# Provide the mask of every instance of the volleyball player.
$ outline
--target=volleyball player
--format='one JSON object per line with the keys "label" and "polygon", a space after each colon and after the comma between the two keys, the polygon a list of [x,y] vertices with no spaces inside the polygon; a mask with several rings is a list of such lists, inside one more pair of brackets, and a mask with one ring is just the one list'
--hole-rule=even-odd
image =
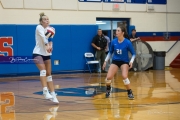
{"label": "volleyball player", "polygon": [[[45,98],[45,99],[49,99],[53,102],[55,103],[59,103],[58,99],[56,98],[56,94],[54,90],[53,79],[52,81],[51,70],[51,60],[50,56],[52,55],[52,48],[53,44],[52,41],[48,41],[48,39],[45,35],[46,29],[49,25],[49,18],[43,13],[40,14],[40,18],[39,20],[40,24],[38,26],[37,24],[35,35],[36,43],[35,47],[33,51],[33,58],[37,60],[38,60],[38,62],[36,61],[35,63],[37,67],[40,71],[40,79],[43,89],[43,94]],[[51,93],[49,93],[49,91],[50,90]],[[49,88],[49,90],[47,89]]]}
{"label": "volleyball player", "polygon": [[[116,30],[116,34],[117,38],[114,39],[111,44],[110,50],[107,56],[103,65],[103,69],[105,68],[106,64],[106,63],[111,57],[114,52],[114,54],[112,60],[112,64],[111,64],[107,74],[106,80],[106,96],[107,98],[110,94],[111,88],[111,82],[114,76],[118,70],[118,68],[120,68],[122,72],[122,76],[124,84],[126,87],[129,100],[130,99],[134,99],[134,97],[132,91],[130,87],[130,82],[128,78],[128,71],[131,67],[132,69],[132,65],[135,58],[135,52],[133,47],[131,41],[124,37],[127,35],[127,32],[124,26],[119,26]],[[129,62],[128,51],[130,51],[132,55],[132,57],[130,61]]]}

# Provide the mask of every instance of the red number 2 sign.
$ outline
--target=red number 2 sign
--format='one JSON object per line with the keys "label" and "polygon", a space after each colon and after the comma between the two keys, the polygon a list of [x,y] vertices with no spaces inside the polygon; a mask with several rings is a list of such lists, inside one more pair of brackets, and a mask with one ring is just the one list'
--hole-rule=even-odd
{"label": "red number 2 sign", "polygon": [[[7,53],[7,56],[13,56],[13,48],[11,47],[13,44],[13,38],[11,37],[0,37],[0,56],[5,56],[4,53]],[[5,42],[7,44],[5,47]]]}

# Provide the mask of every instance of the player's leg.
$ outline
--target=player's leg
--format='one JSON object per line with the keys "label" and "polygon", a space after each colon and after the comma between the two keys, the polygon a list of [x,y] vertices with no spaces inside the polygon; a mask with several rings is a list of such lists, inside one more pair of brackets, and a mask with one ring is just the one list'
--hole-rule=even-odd
{"label": "player's leg", "polygon": [[51,60],[49,59],[44,61],[47,73],[46,71],[46,79],[47,85],[50,91],[50,92],[54,91],[54,87],[52,78],[51,73]]}
{"label": "player's leg", "polygon": [[129,82],[128,75],[129,67],[128,63],[126,64],[122,64],[121,66],[122,76],[124,84],[127,90],[128,98],[130,99],[134,99],[134,97],[132,91],[130,87],[130,80]]}
{"label": "player's leg", "polygon": [[46,75],[47,72],[46,69],[42,56],[38,55],[33,55],[33,58],[37,67],[40,71],[40,79],[43,89],[43,94],[46,99],[51,99],[52,97],[49,93],[47,86]]}
{"label": "player's leg", "polygon": [[44,63],[45,63],[47,73],[46,74],[46,78],[48,87],[50,90],[52,97],[52,99],[51,100],[56,103],[59,103],[59,101],[57,100],[55,91],[53,81],[51,74],[51,60],[49,56],[46,56]]}
{"label": "player's leg", "polygon": [[110,94],[111,88],[111,83],[114,76],[117,72],[119,67],[117,66],[119,65],[114,64],[114,63],[113,61],[109,68],[105,82],[106,82],[106,96],[107,98]]}

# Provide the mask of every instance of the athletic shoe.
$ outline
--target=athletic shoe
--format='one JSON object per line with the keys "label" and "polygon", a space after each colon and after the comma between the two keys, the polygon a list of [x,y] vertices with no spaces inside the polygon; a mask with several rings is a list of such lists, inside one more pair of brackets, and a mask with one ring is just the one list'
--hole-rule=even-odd
{"label": "athletic shoe", "polygon": [[47,99],[52,99],[53,98],[52,95],[51,96],[48,90],[43,90],[43,94],[46,100]]}
{"label": "athletic shoe", "polygon": [[52,100],[51,98],[50,100],[55,103],[59,103],[58,98],[57,100],[56,94],[53,95],[54,94],[50,94],[52,95]]}
{"label": "athletic shoe", "polygon": [[128,95],[128,99],[130,100],[134,100],[134,98],[133,93],[129,94]]}
{"label": "athletic shoe", "polygon": [[110,95],[111,89],[111,85],[107,85],[106,88],[106,97],[109,97]]}

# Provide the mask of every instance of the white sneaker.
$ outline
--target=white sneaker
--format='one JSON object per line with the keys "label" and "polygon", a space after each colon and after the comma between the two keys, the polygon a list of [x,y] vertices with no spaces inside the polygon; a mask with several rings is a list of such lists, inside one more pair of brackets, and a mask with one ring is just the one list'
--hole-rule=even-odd
{"label": "white sneaker", "polygon": [[50,94],[52,95],[52,99],[50,99],[51,101],[55,103],[59,103],[58,99],[56,98],[56,94],[54,95]]}
{"label": "white sneaker", "polygon": [[48,90],[43,90],[43,94],[46,100],[47,99],[52,99],[53,98],[52,95],[51,96]]}

